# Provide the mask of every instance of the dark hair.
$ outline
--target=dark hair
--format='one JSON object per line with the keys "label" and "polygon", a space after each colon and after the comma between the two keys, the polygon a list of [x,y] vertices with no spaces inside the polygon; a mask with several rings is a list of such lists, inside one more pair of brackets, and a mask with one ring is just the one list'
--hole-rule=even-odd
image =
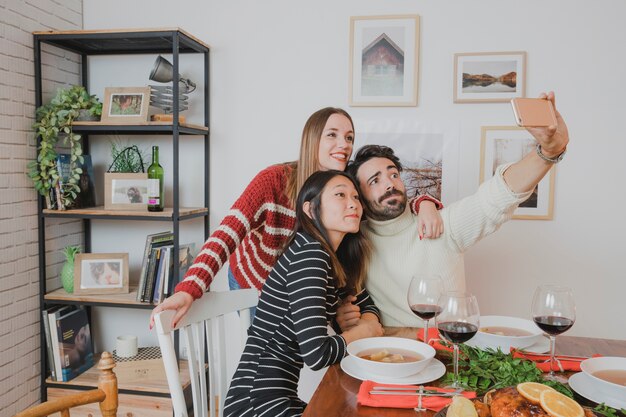
{"label": "dark hair", "polygon": [[[339,288],[346,287],[350,293],[354,289],[357,293],[363,288],[370,252],[367,240],[361,231],[346,234],[336,252],[332,249],[326,228],[321,221],[321,213],[323,209],[321,202],[321,195],[328,182],[336,176],[342,176],[349,179],[358,191],[358,188],[353,178],[345,172],[330,170],[314,172],[304,183],[298,195],[296,205],[296,219],[295,232],[284,247],[289,246],[294,239],[297,232],[305,232],[320,242],[325,251],[330,255],[332,272],[338,283]],[[304,212],[304,202],[310,202],[311,218]]]}
{"label": "dark hair", "polygon": [[354,132],[354,124],[350,115],[344,110],[340,108],[327,107],[317,111],[310,116],[306,122],[302,132],[299,160],[291,163],[293,169],[290,174],[285,192],[291,203],[295,205],[298,193],[306,180],[312,173],[319,170],[319,144],[325,126],[328,120],[332,115],[337,114],[345,116],[349,121]]}
{"label": "dark hair", "polygon": [[394,153],[393,149],[389,147],[380,145],[365,145],[359,149],[355,156],[353,161],[349,162],[345,172],[349,173],[354,178],[358,180],[357,174],[359,169],[364,163],[373,158],[385,158],[390,160],[395,165],[399,172],[403,171],[403,167],[398,157]]}

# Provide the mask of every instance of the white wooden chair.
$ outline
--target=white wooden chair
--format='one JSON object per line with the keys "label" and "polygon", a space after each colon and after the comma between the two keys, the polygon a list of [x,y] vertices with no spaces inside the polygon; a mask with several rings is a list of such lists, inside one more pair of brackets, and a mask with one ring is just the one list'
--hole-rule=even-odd
{"label": "white wooden chair", "polygon": [[[193,303],[190,309],[174,330],[171,326],[171,321],[175,311],[164,311],[155,315],[155,327],[158,337],[173,405],[175,417],[184,417],[188,416],[174,348],[173,331],[180,331],[181,342],[186,344],[191,381],[194,417],[204,417],[221,415],[230,380],[227,369],[224,315],[230,313],[239,311],[241,345],[242,350],[236,353],[236,361],[240,359],[240,354],[244,347],[250,322],[250,308],[256,306],[258,299],[258,293],[256,288],[222,292],[208,292]],[[208,352],[208,372],[206,372],[205,352]]]}

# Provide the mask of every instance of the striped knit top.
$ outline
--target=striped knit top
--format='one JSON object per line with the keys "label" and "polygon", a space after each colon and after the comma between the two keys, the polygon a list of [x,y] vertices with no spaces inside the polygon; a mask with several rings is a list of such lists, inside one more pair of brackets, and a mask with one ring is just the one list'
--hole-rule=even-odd
{"label": "striped knit top", "polygon": [[[219,226],[206,241],[194,262],[188,270],[182,282],[176,286],[176,292],[185,291],[197,299],[206,291],[222,266],[229,260],[232,272],[241,288],[256,288],[260,290],[279,256],[286,242],[292,233],[295,226],[295,212],[285,192],[289,176],[293,168],[290,163],[270,166],[257,174],[234,204]],[[433,201],[439,208],[443,208],[439,201],[429,196],[421,196],[411,201],[412,212],[418,213],[419,203],[425,199]]]}
{"label": "striped knit top", "polygon": [[[307,234],[298,232],[294,240],[277,262],[262,290],[253,323],[248,332],[248,340],[227,394],[224,411],[226,416],[282,416],[301,415],[306,404],[297,398],[297,390],[299,375],[304,363],[315,370],[340,362],[346,352],[346,343],[341,335],[328,335],[327,325],[334,320],[340,298],[346,295],[337,289],[335,279],[331,276],[330,256],[322,247],[320,243]],[[380,315],[365,289],[357,297],[356,304],[361,307],[361,313],[369,312]]]}

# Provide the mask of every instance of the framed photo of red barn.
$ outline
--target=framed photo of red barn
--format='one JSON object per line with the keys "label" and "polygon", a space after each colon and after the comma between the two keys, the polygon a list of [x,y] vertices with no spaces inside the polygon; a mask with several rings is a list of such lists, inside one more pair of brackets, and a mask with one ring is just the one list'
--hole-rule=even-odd
{"label": "framed photo of red barn", "polygon": [[351,106],[417,106],[419,39],[419,15],[395,15],[393,16],[369,16],[351,17],[350,44],[350,63],[349,102]]}

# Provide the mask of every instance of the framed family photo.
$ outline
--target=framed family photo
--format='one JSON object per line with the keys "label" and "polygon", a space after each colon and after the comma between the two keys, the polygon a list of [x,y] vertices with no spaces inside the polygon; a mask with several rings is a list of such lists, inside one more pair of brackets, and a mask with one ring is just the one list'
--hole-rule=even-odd
{"label": "framed family photo", "polygon": [[417,106],[419,39],[419,15],[398,15],[396,16],[371,16],[351,17],[350,26],[350,57],[349,102],[351,106]]}
{"label": "framed family photo", "polygon": [[74,266],[74,294],[106,294],[129,293],[129,278],[128,253],[85,253],[76,255]]}
{"label": "framed family photo", "polygon": [[148,193],[148,180],[147,173],[107,173],[105,175],[105,210],[119,210],[142,211],[147,211]]}
{"label": "framed family photo", "polygon": [[454,102],[459,103],[486,102],[507,102],[516,97],[525,97],[526,79],[525,81],[526,52],[522,51],[514,52],[464,53],[454,54]]}
{"label": "framed family photo", "polygon": [[[523,128],[510,126],[482,126],[480,181],[481,183],[493,176],[497,167],[502,164],[521,160],[528,153],[535,152],[536,140]],[[516,209],[513,216],[514,219],[549,220],[553,218],[554,193],[555,183],[555,165],[537,186],[529,198]]]}
{"label": "framed family photo", "polygon": [[103,123],[118,124],[131,124],[145,122],[148,120],[148,115],[150,99],[150,87],[106,87],[101,119]]}

